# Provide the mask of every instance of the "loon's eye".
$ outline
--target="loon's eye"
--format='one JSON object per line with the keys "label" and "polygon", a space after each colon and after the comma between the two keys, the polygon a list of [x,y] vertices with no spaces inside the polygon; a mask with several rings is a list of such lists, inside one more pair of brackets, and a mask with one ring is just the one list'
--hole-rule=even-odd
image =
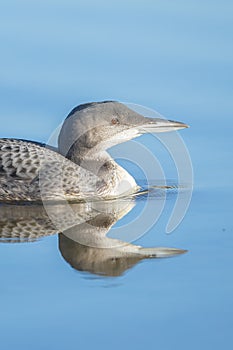
{"label": "loon's eye", "polygon": [[115,117],[115,119],[114,117],[111,121],[111,124],[114,125],[119,124],[119,119]]}

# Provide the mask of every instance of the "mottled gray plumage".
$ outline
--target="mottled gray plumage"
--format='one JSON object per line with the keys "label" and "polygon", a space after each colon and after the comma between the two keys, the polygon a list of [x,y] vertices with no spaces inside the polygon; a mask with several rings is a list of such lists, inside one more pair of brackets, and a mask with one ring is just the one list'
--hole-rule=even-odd
{"label": "mottled gray plumage", "polygon": [[106,150],[115,145],[139,136],[147,132],[160,132],[180,129],[186,127],[186,124],[155,118],[146,118],[120,103],[111,101],[95,103],[90,103],[76,107],[64,121],[59,137],[57,150],[39,143],[25,140],[7,139],[0,139],[0,201],[28,201],[53,200],[86,200],[94,197],[108,199],[134,192],[139,188],[134,179],[110,157]]}
{"label": "mottled gray plumage", "polygon": [[0,139],[0,199],[3,201],[40,201],[43,193],[43,199],[48,200],[77,199],[82,199],[85,191],[86,197],[94,195],[96,191],[96,184],[97,178],[92,174],[58,153],[51,149],[47,148],[42,144],[22,140],[8,139]]}

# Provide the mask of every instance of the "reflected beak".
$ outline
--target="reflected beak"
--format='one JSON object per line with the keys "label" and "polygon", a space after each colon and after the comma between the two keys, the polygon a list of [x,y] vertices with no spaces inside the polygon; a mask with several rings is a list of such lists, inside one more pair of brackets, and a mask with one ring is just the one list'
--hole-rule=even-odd
{"label": "reflected beak", "polygon": [[139,131],[142,133],[153,133],[166,132],[175,131],[181,129],[190,127],[188,125],[181,122],[174,121],[162,119],[154,118],[145,118],[146,123],[142,125],[139,127]]}

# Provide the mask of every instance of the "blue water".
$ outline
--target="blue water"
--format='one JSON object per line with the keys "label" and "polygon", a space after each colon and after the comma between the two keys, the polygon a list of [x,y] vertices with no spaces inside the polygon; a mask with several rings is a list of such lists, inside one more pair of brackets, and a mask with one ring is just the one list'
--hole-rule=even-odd
{"label": "blue water", "polygon": [[[232,162],[233,58],[232,37],[233,33],[232,16],[232,1],[166,1],[120,1],[116,3],[104,1],[11,1],[1,2],[0,21],[1,55],[0,74],[0,105],[1,137],[15,137],[45,141],[73,107],[84,102],[111,99],[136,103],[155,109],[168,118],[187,122],[192,128],[180,132],[190,153],[194,171],[194,190],[191,204],[185,218],[172,234],[166,234],[165,229],[175,199],[169,195],[160,220],[136,243],[146,246],[163,246],[187,249],[187,253],[173,258],[145,260],[136,264],[117,277],[100,277],[90,272],[74,270],[63,258],[58,248],[58,235],[52,235],[31,243],[0,244],[0,323],[1,345],[2,349],[51,349],[75,349],[79,347],[108,349],[152,347],[188,349],[215,349],[232,347],[233,304],[232,300],[233,286],[232,267],[233,263],[232,188],[233,169]],[[138,141],[157,155],[153,139],[147,136]],[[165,156],[163,163],[168,178],[173,179],[174,175],[169,169]],[[136,209],[143,205],[139,200]]]}

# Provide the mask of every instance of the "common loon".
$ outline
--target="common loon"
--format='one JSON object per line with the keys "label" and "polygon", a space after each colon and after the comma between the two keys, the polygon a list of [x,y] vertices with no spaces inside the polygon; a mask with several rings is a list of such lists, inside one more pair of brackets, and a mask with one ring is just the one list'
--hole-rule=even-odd
{"label": "common loon", "polygon": [[185,124],[180,122],[155,118],[148,118],[134,111],[121,103],[113,101],[105,101],[101,102],[94,102],[80,105],[72,110],[63,123],[58,139],[58,148],[54,148],[41,143],[18,139],[4,138],[0,139],[0,201],[5,202],[19,201],[82,200],[97,198],[110,199],[136,192],[139,188],[133,177],[123,168],[114,161],[106,151],[113,146],[125,142],[146,133],[167,132],[189,127]]}

